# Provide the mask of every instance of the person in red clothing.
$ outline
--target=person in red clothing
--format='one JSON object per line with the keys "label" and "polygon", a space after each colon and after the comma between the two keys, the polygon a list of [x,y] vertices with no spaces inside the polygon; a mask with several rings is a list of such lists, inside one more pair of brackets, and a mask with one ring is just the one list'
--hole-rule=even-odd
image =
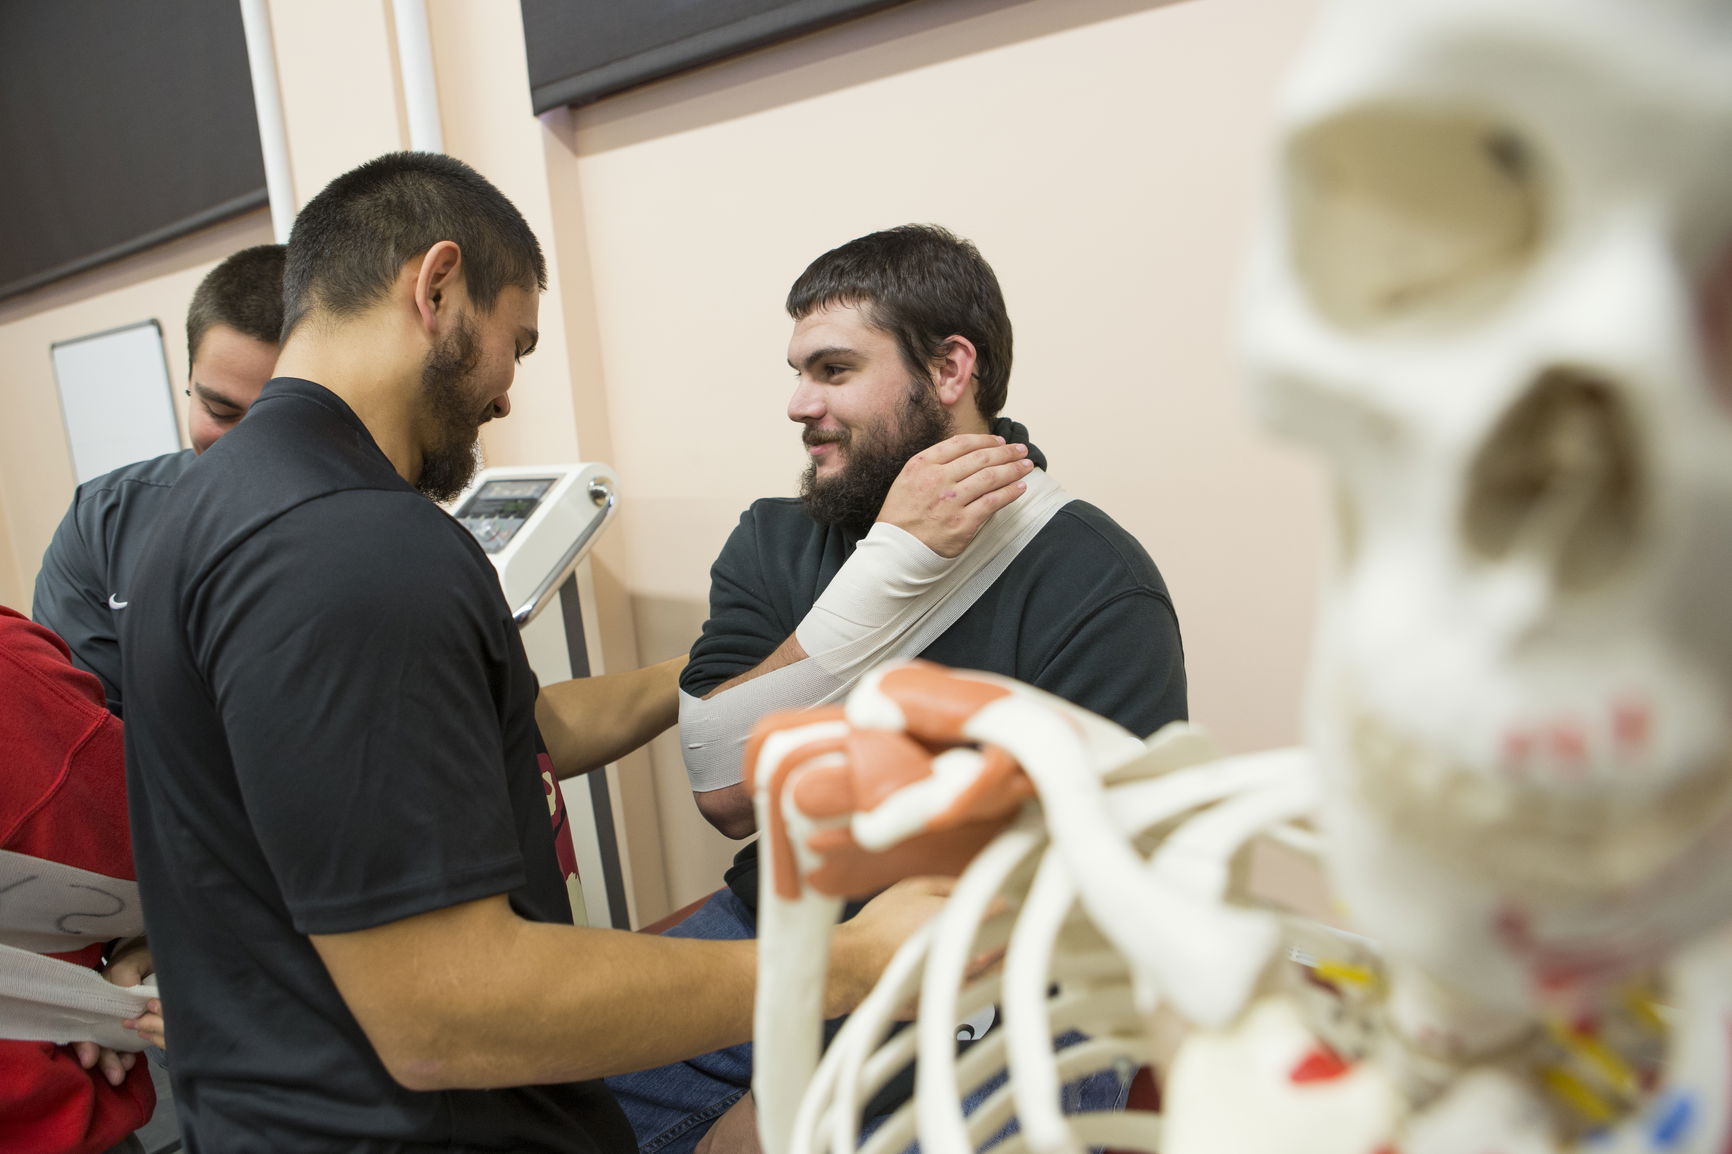
{"label": "person in red clothing", "polygon": [[[106,709],[100,680],[72,665],[69,650],[57,635],[0,605],[0,749],[7,750],[5,773],[0,775],[0,849],[131,881],[134,877],[126,804],[121,722]],[[139,1148],[129,1136],[150,1118],[156,1098],[146,1063],[136,1053],[118,1054],[88,1042],[64,1047],[47,1042],[0,1040],[0,1150],[53,1154],[82,1154]],[[136,984],[151,973],[148,949],[141,942],[108,961],[106,976],[120,985]],[[52,957],[101,970],[105,945],[96,943],[79,950]],[[152,1002],[152,1013],[133,1024],[146,1040],[161,1043],[159,1006]]]}

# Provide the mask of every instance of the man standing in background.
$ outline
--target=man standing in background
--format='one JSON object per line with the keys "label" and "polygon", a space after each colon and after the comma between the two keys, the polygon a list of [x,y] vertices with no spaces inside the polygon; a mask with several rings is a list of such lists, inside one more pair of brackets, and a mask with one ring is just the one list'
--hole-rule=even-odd
{"label": "man standing in background", "polygon": [[33,620],[57,633],[70,647],[74,663],[100,678],[110,712],[123,713],[116,614],[127,602],[131,574],[154,527],[166,495],[190,462],[240,421],[273,372],[283,316],[282,289],[284,246],[271,243],[242,250],[222,261],[199,283],[189,306],[186,324],[189,362],[189,432],[193,448],[123,466],[80,485],[45,554],[34,586]]}

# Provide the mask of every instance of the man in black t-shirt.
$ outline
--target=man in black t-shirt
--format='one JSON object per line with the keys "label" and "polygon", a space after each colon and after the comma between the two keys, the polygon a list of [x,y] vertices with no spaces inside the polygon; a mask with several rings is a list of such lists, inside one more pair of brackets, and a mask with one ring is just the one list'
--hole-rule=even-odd
{"label": "man in black t-shirt", "polygon": [[[654,693],[672,666],[538,690],[493,571],[473,539],[431,501],[454,497],[473,472],[479,424],[507,414],[515,363],[534,347],[545,266],[536,240],[512,204],[472,169],[442,154],[386,155],[338,178],[301,211],[288,247],[284,341],[277,370],[244,423],[191,465],[173,491],[121,619],[128,781],[141,892],[174,1042],[173,1083],[188,1151],[625,1150],[632,1135],[598,1077],[684,1057],[749,1036],[755,953],[745,944],[681,942],[571,925],[557,842],[568,835],[538,742],[538,720],[554,765],[602,765],[672,720]],[[868,911],[865,927],[839,940],[830,990],[838,1010],[857,1002],[901,939],[936,907],[937,886],[914,884]]]}
{"label": "man in black t-shirt", "polygon": [[[938,227],[911,225],[863,236],[821,256],[794,282],[786,304],[795,324],[786,359],[798,378],[786,415],[800,426],[809,457],[800,497],[760,499],[747,510],[712,568],[710,614],[681,679],[681,739],[697,807],[719,830],[738,839],[757,832],[751,797],[740,780],[739,748],[754,721],[767,711],[836,700],[859,673],[890,657],[913,657],[1015,677],[1103,715],[1141,737],[1188,714],[1179,625],[1165,583],[1141,544],[1098,508],[1063,494],[1023,425],[1002,417],[1011,367],[1012,329],[995,273],[973,245]],[[715,1119],[747,1093],[753,1069],[751,1046],[742,1045],[610,1080],[646,1154],[689,1154]],[[670,933],[701,939],[745,939],[756,934],[757,842],[738,853],[722,890]],[[1111,1105],[1119,1092],[1109,1076],[1100,1084],[1067,1087],[1068,1107]]]}

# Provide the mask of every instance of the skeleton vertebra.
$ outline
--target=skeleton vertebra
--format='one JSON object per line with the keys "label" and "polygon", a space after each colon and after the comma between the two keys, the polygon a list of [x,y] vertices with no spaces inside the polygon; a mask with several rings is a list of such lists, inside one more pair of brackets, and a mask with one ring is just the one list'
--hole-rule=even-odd
{"label": "skeleton vertebra", "polygon": [[[1342,556],[1320,620],[1305,753],[1209,763],[1191,732],[1158,734],[1142,752],[1080,743],[1055,722],[1077,712],[1017,689],[987,699],[969,685],[952,686],[962,721],[928,732],[866,688],[841,725],[903,731],[936,745],[1002,745],[1027,769],[1037,796],[964,873],[958,899],[826,1057],[796,1125],[789,1110],[765,1122],[770,1153],[849,1143],[861,1086],[894,1060],[872,1056],[888,1011],[913,990],[923,961],[919,1114],[892,1121],[871,1142],[889,1150],[917,1134],[928,1154],[955,1154],[998,1128],[991,1102],[970,1129],[957,1113],[946,1014],[1002,997],[1020,1141],[1046,1152],[1097,1144],[1153,1149],[1144,1121],[1057,1114],[1047,1000],[1103,1042],[1096,1057],[1139,1056],[1136,1036],[1159,1001],[1203,1027],[1171,1067],[1164,1154],[1236,1151],[1432,1154],[1575,1150],[1722,1152],[1727,1147],[1732,914],[1732,512],[1732,5],[1722,0],[1334,0],[1280,107],[1277,175],[1247,291],[1245,337],[1253,396],[1264,423],[1323,452],[1334,470]],[[1280,957],[1281,918],[1249,906],[1229,882],[1238,852],[1256,834],[1299,840],[1311,809],[1334,890],[1377,954],[1326,963],[1304,981]],[[969,949],[1009,940],[1004,976],[958,994]],[[979,923],[993,893],[1019,910],[1014,930]],[[760,1069],[796,1084],[762,1047]]]}

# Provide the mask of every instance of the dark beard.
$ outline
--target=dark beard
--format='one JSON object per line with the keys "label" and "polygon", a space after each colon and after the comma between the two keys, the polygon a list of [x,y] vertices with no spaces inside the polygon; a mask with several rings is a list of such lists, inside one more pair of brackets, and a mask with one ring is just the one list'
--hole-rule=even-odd
{"label": "dark beard", "polygon": [[479,427],[472,400],[462,387],[479,361],[479,343],[473,323],[465,316],[450,336],[429,352],[423,371],[422,401],[438,431],[438,441],[424,450],[421,471],[414,487],[420,492],[440,504],[454,500],[468,486],[479,466]]}
{"label": "dark beard", "polygon": [[808,515],[821,524],[832,525],[862,536],[870,530],[889,492],[909,458],[952,435],[952,416],[939,400],[930,382],[912,378],[897,423],[866,432],[854,431],[839,443],[847,450],[847,463],[837,475],[821,480],[816,475],[816,461],[809,464],[801,479],[800,498]]}

